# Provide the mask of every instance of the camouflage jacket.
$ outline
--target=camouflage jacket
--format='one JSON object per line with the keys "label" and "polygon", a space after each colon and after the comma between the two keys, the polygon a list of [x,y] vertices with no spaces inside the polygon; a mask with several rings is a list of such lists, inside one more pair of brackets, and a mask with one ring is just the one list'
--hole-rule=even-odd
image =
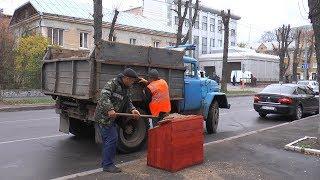
{"label": "camouflage jacket", "polygon": [[118,77],[107,82],[103,89],[101,90],[100,97],[97,104],[95,115],[95,121],[102,125],[107,126],[111,125],[114,120],[114,119],[108,117],[107,114],[108,111],[113,110],[116,112],[130,112],[135,109],[135,108],[132,103],[129,88],[125,87],[125,86],[122,81],[122,79],[123,75],[121,73]]}

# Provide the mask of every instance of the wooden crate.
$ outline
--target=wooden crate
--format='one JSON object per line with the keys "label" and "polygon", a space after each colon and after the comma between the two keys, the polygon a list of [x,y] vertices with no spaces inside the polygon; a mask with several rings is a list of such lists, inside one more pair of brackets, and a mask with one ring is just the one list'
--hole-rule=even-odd
{"label": "wooden crate", "polygon": [[204,143],[203,126],[203,117],[201,116],[192,115],[179,118],[175,118],[167,121],[154,128],[149,130],[148,135],[148,146],[147,165],[153,167],[166,170],[171,172],[175,172],[182,169],[193,165],[202,163],[204,158],[203,143]]}

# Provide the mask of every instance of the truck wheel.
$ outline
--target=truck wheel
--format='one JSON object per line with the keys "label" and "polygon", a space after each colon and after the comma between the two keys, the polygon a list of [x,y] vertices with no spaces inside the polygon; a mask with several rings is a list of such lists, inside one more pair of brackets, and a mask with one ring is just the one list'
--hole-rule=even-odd
{"label": "truck wheel", "polygon": [[219,119],[219,105],[217,101],[214,101],[210,106],[208,114],[206,121],[206,127],[208,134],[212,134],[217,132],[217,130]]}
{"label": "truck wheel", "polygon": [[[119,137],[118,139],[117,150],[122,153],[129,153],[137,151],[145,144],[147,137],[147,133],[148,127],[146,123],[147,121],[143,118],[138,119],[140,120],[136,120],[131,118],[127,118],[123,129],[118,126],[118,133]],[[143,110],[138,109],[141,114],[145,114]]]}
{"label": "truck wheel", "polygon": [[93,137],[94,135],[94,127],[91,125],[87,124],[84,122],[78,119],[73,118],[69,118],[70,124],[69,128],[69,132],[77,137]]}

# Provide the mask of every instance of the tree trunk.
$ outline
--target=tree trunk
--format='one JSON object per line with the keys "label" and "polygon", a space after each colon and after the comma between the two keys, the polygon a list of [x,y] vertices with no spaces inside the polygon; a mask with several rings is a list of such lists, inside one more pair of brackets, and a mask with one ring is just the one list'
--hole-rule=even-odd
{"label": "tree trunk", "polygon": [[[313,27],[315,39],[315,47],[317,62],[317,77],[319,85],[319,90],[320,88],[320,0],[308,0],[309,10],[309,17],[311,20],[312,25],[313,23]],[[320,133],[319,131],[317,135],[318,143],[320,143]],[[320,100],[319,102],[319,112],[320,110]]]}
{"label": "tree trunk", "polygon": [[116,8],[115,10],[115,12],[110,28],[110,32],[109,33],[108,40],[111,41],[113,40],[114,34],[115,26],[119,12]]}
{"label": "tree trunk", "polygon": [[295,46],[293,58],[293,67],[292,65],[293,76],[292,78],[293,82],[297,82],[298,81],[297,76],[297,70],[300,60],[300,53],[301,55],[300,46],[300,41],[302,30],[297,30],[296,33],[295,42]]}
{"label": "tree trunk", "polygon": [[98,45],[102,38],[102,16],[103,18],[102,9],[102,0],[93,0],[94,2],[94,33],[94,44],[97,45]]}
{"label": "tree trunk", "polygon": [[230,14],[230,10],[228,10],[228,14],[224,14],[226,13],[223,11],[221,13],[222,18],[224,26],[224,42],[223,59],[222,76],[221,86],[221,90],[224,92],[227,92],[227,87],[228,77],[229,79],[227,72],[228,60],[228,56],[229,38],[229,28]]}

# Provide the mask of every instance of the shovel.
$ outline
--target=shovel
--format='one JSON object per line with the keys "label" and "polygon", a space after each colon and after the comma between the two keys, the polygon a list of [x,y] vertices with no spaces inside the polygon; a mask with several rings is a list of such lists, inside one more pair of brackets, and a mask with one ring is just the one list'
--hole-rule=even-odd
{"label": "shovel", "polygon": [[[138,117],[146,118],[150,121],[149,122],[150,129],[155,128],[153,127],[157,125],[157,124],[162,122],[164,120],[160,121],[161,119],[160,117],[149,115],[141,115]],[[134,114],[126,113],[116,113],[117,116],[128,117],[132,117],[136,116]]]}

